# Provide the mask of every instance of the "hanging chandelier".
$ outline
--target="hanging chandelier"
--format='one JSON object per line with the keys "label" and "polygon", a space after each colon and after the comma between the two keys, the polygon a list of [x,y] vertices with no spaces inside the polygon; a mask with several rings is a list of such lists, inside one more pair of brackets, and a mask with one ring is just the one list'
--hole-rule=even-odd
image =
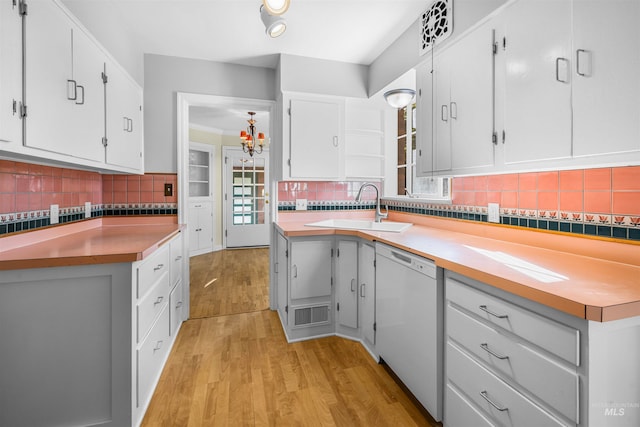
{"label": "hanging chandelier", "polygon": [[255,125],[256,121],[254,117],[256,113],[254,112],[248,112],[250,119],[246,121],[250,124],[249,125],[246,130],[242,130],[240,133],[241,142],[244,153],[249,153],[250,157],[254,155],[254,153],[259,154],[263,153],[263,148],[265,136],[264,133],[259,132],[256,137],[256,130]]}

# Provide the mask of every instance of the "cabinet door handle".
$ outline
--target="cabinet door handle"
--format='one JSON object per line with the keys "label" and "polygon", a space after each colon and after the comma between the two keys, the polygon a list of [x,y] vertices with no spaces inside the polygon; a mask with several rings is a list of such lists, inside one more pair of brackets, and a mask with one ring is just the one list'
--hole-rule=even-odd
{"label": "cabinet door handle", "polygon": [[360,287],[360,295],[361,297],[365,297],[365,288],[366,284],[364,283],[362,283]]}
{"label": "cabinet door handle", "polygon": [[334,147],[338,147],[338,136],[334,136],[333,139],[333,145]]}
{"label": "cabinet door handle", "polygon": [[501,355],[493,351],[488,347],[488,343],[481,343],[480,346],[481,348],[490,354],[501,360],[504,360],[509,358],[509,356]]}
{"label": "cabinet door handle", "polygon": [[159,296],[155,302],[154,301],[154,305],[160,304],[162,302],[164,298],[163,296]]}
{"label": "cabinet door handle", "polygon": [[457,120],[457,103],[455,102],[451,102],[450,105],[450,115],[451,119],[456,120]]}
{"label": "cabinet door handle", "polygon": [[293,273],[293,278],[297,278],[297,273],[298,273],[297,269],[297,265],[293,265],[292,268],[294,272]]}
{"label": "cabinet door handle", "polygon": [[[591,52],[583,49],[577,49],[576,52],[576,73],[581,76],[584,77],[590,77],[591,73]],[[580,59],[582,55],[588,55],[589,62],[588,63],[588,68],[589,72],[587,73],[583,72]]]}
{"label": "cabinet door handle", "polygon": [[154,266],[154,271],[157,271],[163,268],[165,266],[162,264],[158,264],[155,268]]}
{"label": "cabinet door handle", "polygon": [[[558,82],[565,83],[569,83],[568,77],[568,75],[566,79],[561,79],[560,76],[560,63],[563,62],[567,64],[568,66],[569,60],[561,57],[557,57],[559,58],[556,58],[556,79]],[[566,72],[565,75],[567,74]]]}
{"label": "cabinet door handle", "polygon": [[81,94],[81,101],[76,100],[76,104],[79,105],[83,105],[85,100],[85,95],[84,86],[80,85],[77,85],[77,89],[79,89]]}
{"label": "cabinet door handle", "polygon": [[355,292],[355,278],[352,278],[351,281],[350,288],[351,292]]}
{"label": "cabinet door handle", "polygon": [[67,82],[67,99],[69,100],[73,100],[73,101],[77,100],[77,83],[76,81],[72,79],[68,79]]}
{"label": "cabinet door handle", "polygon": [[481,305],[480,304],[479,309],[497,318],[504,319],[504,318],[508,318],[508,315],[501,315],[494,312],[488,309],[486,305]]}
{"label": "cabinet door handle", "polygon": [[183,303],[184,302],[180,301],[176,303],[176,308],[178,308],[182,307]]}
{"label": "cabinet door handle", "polygon": [[441,120],[445,122],[449,121],[448,120],[448,107],[446,104],[441,106]]}
{"label": "cabinet door handle", "polygon": [[123,131],[127,131],[128,129],[128,119],[127,117],[123,117]]}
{"label": "cabinet door handle", "polygon": [[178,261],[182,259],[182,256],[177,256],[175,259],[175,261]]}
{"label": "cabinet door handle", "polygon": [[128,118],[128,122],[127,131],[129,132],[133,132],[133,120],[130,118]]}
{"label": "cabinet door handle", "polygon": [[162,345],[163,345],[163,341],[161,340],[157,342],[156,346],[153,350],[153,352],[157,351],[157,350],[161,349]]}
{"label": "cabinet door handle", "polygon": [[481,392],[480,391],[480,395],[491,405],[496,409],[499,411],[503,412],[504,411],[508,411],[508,408],[506,407],[502,407],[500,406],[494,402],[489,398],[487,393],[486,390]]}

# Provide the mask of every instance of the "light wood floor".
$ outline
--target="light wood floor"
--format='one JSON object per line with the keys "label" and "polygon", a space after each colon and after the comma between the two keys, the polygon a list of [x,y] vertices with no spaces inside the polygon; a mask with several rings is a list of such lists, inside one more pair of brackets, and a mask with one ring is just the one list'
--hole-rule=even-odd
{"label": "light wood floor", "polygon": [[201,318],[258,311],[269,308],[269,257],[268,248],[249,248],[217,251],[190,258],[190,318]]}
{"label": "light wood floor", "polygon": [[[267,309],[254,311],[263,302],[239,303],[233,292],[237,302],[212,301],[221,309],[247,307],[251,312],[188,320],[183,323],[143,422],[143,426],[396,426],[440,426],[422,413],[382,367],[375,362],[359,343],[336,337],[331,337],[290,344],[286,341],[277,313]],[[192,258],[192,277],[201,280],[208,275],[198,269],[223,272],[216,266],[218,261],[230,263],[228,257],[237,257],[237,250],[212,256],[213,264]],[[255,287],[248,283],[244,266],[225,273],[230,278],[237,277],[249,290]],[[265,289],[257,292],[256,299],[261,301],[268,292],[268,260],[264,262],[265,277],[259,278]],[[229,298],[219,293],[219,298]]]}

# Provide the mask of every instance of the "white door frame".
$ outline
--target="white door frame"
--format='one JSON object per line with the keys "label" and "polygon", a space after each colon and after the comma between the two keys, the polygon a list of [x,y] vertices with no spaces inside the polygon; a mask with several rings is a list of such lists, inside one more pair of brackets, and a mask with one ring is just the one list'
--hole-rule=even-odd
{"label": "white door frame", "polygon": [[[176,98],[176,128],[177,164],[178,208],[178,223],[188,225],[188,179],[189,139],[189,107],[193,106],[208,107],[221,107],[249,111],[260,110],[269,112],[270,129],[275,129],[275,101],[234,97],[199,94],[178,92]],[[189,312],[189,286],[183,286],[183,301],[185,301],[187,317]],[[183,233],[184,246],[189,248],[188,233]],[[189,277],[189,263],[185,262],[185,277]],[[213,191],[221,191],[219,185],[213,187]],[[274,218],[272,206],[271,218]]]}

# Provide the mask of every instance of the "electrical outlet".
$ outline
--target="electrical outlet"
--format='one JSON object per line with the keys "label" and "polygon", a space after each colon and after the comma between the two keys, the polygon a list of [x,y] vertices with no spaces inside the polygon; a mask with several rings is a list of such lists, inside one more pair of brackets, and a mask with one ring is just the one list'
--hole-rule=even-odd
{"label": "electrical outlet", "polygon": [[501,222],[500,221],[499,208],[499,204],[495,203],[489,203],[488,206],[488,222],[497,223]]}
{"label": "electrical outlet", "polygon": [[50,224],[55,224],[59,223],[59,205],[55,204],[51,204],[53,205],[50,205]]}
{"label": "electrical outlet", "polygon": [[85,218],[91,218],[91,202],[85,202],[85,208],[84,212]]}
{"label": "electrical outlet", "polygon": [[307,210],[307,199],[296,199],[296,206],[295,204],[296,210]]}
{"label": "electrical outlet", "polygon": [[169,197],[173,195],[173,187],[172,183],[165,183],[164,186],[164,196]]}

